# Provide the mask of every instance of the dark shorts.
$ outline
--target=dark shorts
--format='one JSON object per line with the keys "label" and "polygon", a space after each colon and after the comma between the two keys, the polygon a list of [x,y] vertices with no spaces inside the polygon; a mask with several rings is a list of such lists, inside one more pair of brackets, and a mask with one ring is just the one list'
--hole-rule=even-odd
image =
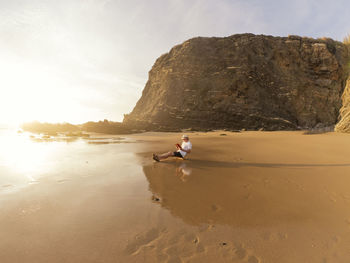
{"label": "dark shorts", "polygon": [[180,152],[175,151],[174,153],[173,151],[174,156],[177,157],[183,158],[183,157]]}

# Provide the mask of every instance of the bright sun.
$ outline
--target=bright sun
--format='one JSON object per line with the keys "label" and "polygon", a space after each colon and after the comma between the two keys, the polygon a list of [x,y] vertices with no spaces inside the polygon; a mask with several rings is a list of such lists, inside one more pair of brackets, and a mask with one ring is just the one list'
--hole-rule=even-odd
{"label": "bright sun", "polygon": [[2,90],[0,98],[0,123],[13,125],[17,125],[21,123],[34,120],[52,122],[62,122],[66,121],[76,123],[80,121],[81,116],[77,116],[77,110],[79,94],[75,94],[72,90],[67,90],[67,85],[55,71],[32,64],[27,64],[22,61],[9,60],[0,62],[0,70],[2,74],[0,81],[0,85]]}

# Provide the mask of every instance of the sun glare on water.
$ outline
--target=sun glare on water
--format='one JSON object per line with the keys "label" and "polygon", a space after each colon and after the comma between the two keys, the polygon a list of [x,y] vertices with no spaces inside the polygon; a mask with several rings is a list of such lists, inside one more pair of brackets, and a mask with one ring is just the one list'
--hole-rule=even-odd
{"label": "sun glare on water", "polygon": [[22,175],[30,181],[35,181],[35,178],[33,178],[33,174],[40,172],[44,172],[45,168],[45,159],[50,158],[50,154],[54,151],[52,151],[52,147],[48,147],[43,144],[32,142],[27,136],[23,135],[19,135],[13,132],[7,132],[1,134],[0,139],[0,143],[1,147],[0,152],[0,166],[6,167],[10,169],[13,173]]}

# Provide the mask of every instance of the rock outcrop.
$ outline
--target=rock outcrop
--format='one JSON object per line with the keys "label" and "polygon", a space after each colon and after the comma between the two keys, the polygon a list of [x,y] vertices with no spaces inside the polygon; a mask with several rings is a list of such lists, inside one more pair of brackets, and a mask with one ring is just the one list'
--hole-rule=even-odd
{"label": "rock outcrop", "polygon": [[347,83],[344,92],[342,96],[342,106],[340,110],[340,117],[339,115],[340,120],[339,121],[335,127],[335,131],[338,132],[345,132],[350,133],[350,77],[347,81]]}
{"label": "rock outcrop", "polygon": [[336,125],[338,118],[341,100],[347,77],[347,66],[348,52],[345,44],[329,39],[314,39],[295,36],[281,37],[247,34],[241,34],[223,38],[208,38],[200,37],[191,39],[171,49],[171,51],[157,59],[149,74],[149,78],[140,99],[131,113],[125,116],[123,124],[137,129],[166,130],[193,128],[191,129],[253,129],[276,130],[307,128]]}

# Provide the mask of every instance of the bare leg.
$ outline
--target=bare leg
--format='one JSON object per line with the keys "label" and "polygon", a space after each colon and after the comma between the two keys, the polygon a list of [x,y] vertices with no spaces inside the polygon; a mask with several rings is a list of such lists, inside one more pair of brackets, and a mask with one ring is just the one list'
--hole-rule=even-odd
{"label": "bare leg", "polygon": [[158,155],[157,155],[159,159],[159,160],[166,159],[169,157],[174,156],[173,152],[169,152],[165,153],[162,154]]}

